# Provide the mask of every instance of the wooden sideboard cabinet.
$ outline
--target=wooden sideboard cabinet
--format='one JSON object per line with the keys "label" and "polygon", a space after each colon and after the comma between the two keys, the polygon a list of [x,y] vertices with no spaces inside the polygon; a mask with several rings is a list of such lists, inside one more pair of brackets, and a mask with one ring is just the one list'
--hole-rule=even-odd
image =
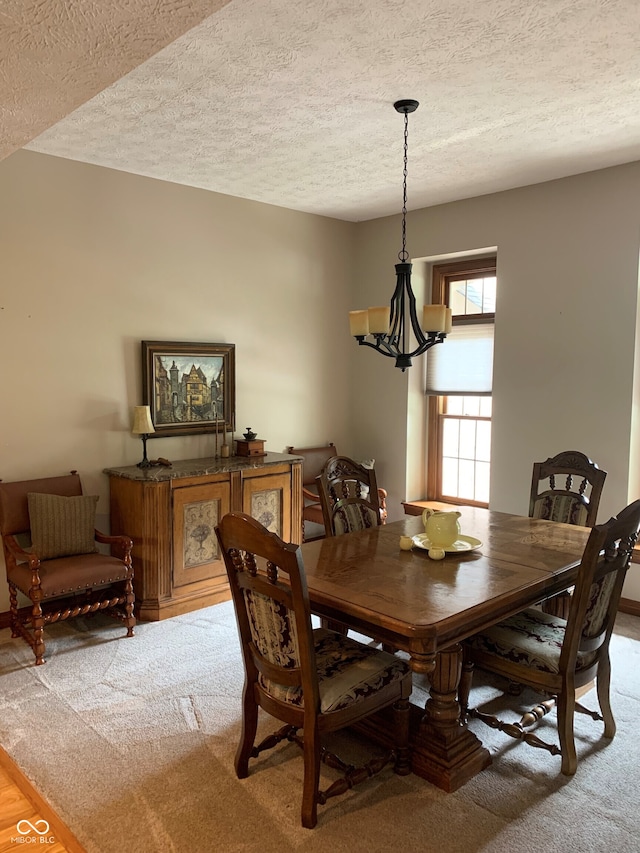
{"label": "wooden sideboard cabinet", "polygon": [[220,602],[230,597],[225,568],[219,552],[215,529],[218,520],[228,511],[245,511],[286,541],[301,543],[302,483],[302,458],[286,454],[268,453],[261,457],[205,458],[174,462],[171,468],[155,467],[143,469],[133,466],[105,469],[110,485],[111,532],[115,534],[124,533],[133,539],[134,586],[136,597],[136,613],[141,620],[159,620]]}

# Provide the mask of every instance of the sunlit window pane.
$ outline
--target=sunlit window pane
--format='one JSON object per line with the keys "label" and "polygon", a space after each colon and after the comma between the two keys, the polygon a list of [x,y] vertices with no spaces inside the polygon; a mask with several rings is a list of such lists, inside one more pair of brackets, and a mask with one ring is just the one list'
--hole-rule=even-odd
{"label": "sunlit window pane", "polygon": [[475,396],[462,396],[463,406],[463,413],[465,416],[476,417],[479,415],[479,411],[480,405],[479,400],[482,398]]}
{"label": "sunlit window pane", "polygon": [[446,400],[445,410],[447,414],[458,415],[464,414],[463,413],[464,398],[457,396],[449,396],[445,398]]}
{"label": "sunlit window pane", "polygon": [[468,499],[475,500],[475,463],[471,460],[461,460],[459,462],[458,476],[459,486],[458,484],[459,497]]}
{"label": "sunlit window pane", "polygon": [[490,419],[491,411],[491,398],[472,396],[450,397],[444,398],[444,409],[446,414],[442,416],[442,496],[488,504],[491,448],[491,423]]}
{"label": "sunlit window pane", "polygon": [[442,461],[442,488],[443,494],[454,497],[458,497],[458,460],[453,458],[444,457]]}
{"label": "sunlit window pane", "polygon": [[464,420],[460,422],[460,433],[459,454],[461,458],[472,460],[475,458],[476,431],[476,420]]}
{"label": "sunlit window pane", "polygon": [[443,455],[450,457],[457,457],[459,453],[459,428],[460,422],[455,419],[445,419],[443,423]]}
{"label": "sunlit window pane", "polygon": [[457,281],[451,283],[450,288],[449,305],[451,308],[454,316],[458,315],[458,316],[466,314],[466,281]]}
{"label": "sunlit window pane", "polygon": [[491,427],[490,422],[484,421],[477,421],[476,448],[475,459],[485,462],[490,462]]}
{"label": "sunlit window pane", "polygon": [[482,417],[492,417],[492,397],[480,397],[480,408],[479,415]]}
{"label": "sunlit window pane", "polygon": [[483,279],[483,296],[482,309],[483,313],[495,313],[496,297],[496,276],[488,277]]}

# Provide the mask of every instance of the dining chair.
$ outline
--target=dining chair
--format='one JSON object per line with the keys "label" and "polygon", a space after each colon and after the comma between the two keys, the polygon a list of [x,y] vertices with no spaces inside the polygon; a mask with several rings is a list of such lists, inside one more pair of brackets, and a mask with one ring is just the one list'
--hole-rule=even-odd
{"label": "dining chair", "polygon": [[[378,488],[375,471],[345,456],[334,456],[328,460],[316,480],[327,536],[336,536],[378,526],[384,523],[386,518],[386,506],[381,506],[380,493],[386,498],[386,491]],[[347,627],[335,621],[322,618],[320,625],[345,634],[349,631]],[[395,651],[394,647],[384,643],[382,648],[391,654]]]}
{"label": "dining chair", "polygon": [[571,450],[559,453],[543,462],[535,462],[533,467],[529,509],[530,517],[557,521],[591,527],[596,523],[600,499],[607,473],[601,469],[583,453]]}
{"label": "dining chair", "polygon": [[[578,451],[571,450],[562,452],[543,462],[535,462],[533,467],[529,507],[529,517],[538,518],[590,527],[595,526],[601,496],[607,473],[584,454]],[[567,591],[546,600],[542,605],[545,612],[567,618],[570,604],[571,591]]]}
{"label": "dining chair", "polygon": [[[623,584],[640,526],[640,499],[628,506],[608,522],[593,527],[583,553],[567,619],[529,608],[468,639],[463,645],[463,671],[459,694],[463,717],[476,718],[512,737],[561,757],[561,773],[570,776],[576,772],[577,758],[574,735],[574,717],[576,710],[604,723],[604,737],[614,738],[616,727],[610,703],[610,663],[609,646]],[[476,708],[469,709],[469,697],[474,665],[527,686],[547,696],[516,722],[505,722]],[[529,729],[556,706],[559,745],[544,741]],[[600,713],[586,709],[577,700],[577,691],[595,679]]]}
{"label": "dining chair", "polygon": [[[46,625],[69,618],[102,610],[124,622],[128,637],[133,636],[135,626],[132,557],[133,540],[126,536],[109,536],[95,529],[96,496],[83,495],[80,478],[75,470],[70,475],[0,483],[0,525],[9,591],[11,636],[24,638],[34,651],[36,665],[44,664],[44,629]],[[18,608],[18,591],[30,599],[31,605],[25,615]],[[97,542],[110,547],[111,555],[99,552]]]}
{"label": "dining chair", "polygon": [[[301,817],[303,827],[312,828],[317,824],[317,806],[370,777],[392,762],[397,775],[410,773],[408,742],[411,671],[406,661],[321,627],[312,629],[309,597],[300,546],[287,544],[245,513],[234,512],[224,515],[216,529],[229,580],[244,663],[245,677],[242,702],[242,732],[234,761],[237,778],[247,778],[249,759],[285,740],[298,744],[303,750],[304,772]],[[394,749],[358,768],[347,764],[321,744],[323,735],[349,726],[388,706],[393,706]],[[254,747],[260,708],[286,725]],[[320,761],[344,774],[324,790],[320,790]]]}
{"label": "dining chair", "polygon": [[[302,541],[310,541],[323,538],[327,535],[325,528],[325,520],[318,492],[317,478],[329,460],[338,455],[335,445],[331,442],[326,446],[296,448],[290,445],[286,449],[287,453],[303,457],[302,470],[302,485],[303,497],[302,520]],[[382,488],[378,487],[378,498],[382,523],[386,521],[387,515],[386,504],[387,492]],[[305,522],[313,523],[323,528],[319,534],[311,537],[306,536]],[[365,467],[372,467],[371,463],[361,463]]]}
{"label": "dining chair", "polygon": [[327,461],[316,479],[317,487],[327,536],[335,536],[377,526],[384,523],[386,512],[381,505],[375,470],[367,467],[346,456],[334,456]]}

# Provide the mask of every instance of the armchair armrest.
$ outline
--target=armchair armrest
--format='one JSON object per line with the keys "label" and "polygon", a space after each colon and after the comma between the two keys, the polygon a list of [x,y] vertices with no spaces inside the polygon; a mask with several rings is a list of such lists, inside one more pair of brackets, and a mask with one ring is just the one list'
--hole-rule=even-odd
{"label": "armchair armrest", "polygon": [[125,535],[107,535],[96,529],[94,531],[96,541],[102,544],[107,544],[111,546],[113,553],[122,559],[130,558],[133,545],[133,540],[129,537]]}
{"label": "armchair armrest", "polygon": [[320,499],[318,494],[310,490],[303,485],[302,488],[303,497],[315,503],[319,503]]}
{"label": "armchair armrest", "polygon": [[40,587],[41,581],[39,570],[41,564],[40,559],[37,554],[24,550],[19,543],[16,537],[12,534],[3,535],[3,541],[6,557],[6,561],[7,579],[9,580],[11,573],[17,568],[16,563],[27,563],[31,572],[31,590],[34,591]]}
{"label": "armchair armrest", "polygon": [[31,569],[38,569],[40,565],[40,559],[37,554],[27,551],[22,548],[13,534],[8,534],[3,537],[5,546],[8,552],[15,561],[24,562],[28,563]]}

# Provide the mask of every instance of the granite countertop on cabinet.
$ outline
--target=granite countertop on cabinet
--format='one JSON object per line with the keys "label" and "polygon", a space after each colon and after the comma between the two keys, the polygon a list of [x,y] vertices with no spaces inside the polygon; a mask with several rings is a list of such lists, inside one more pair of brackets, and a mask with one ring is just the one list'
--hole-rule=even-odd
{"label": "granite countertop on cabinet", "polygon": [[200,476],[259,468],[266,466],[295,461],[302,461],[303,457],[283,453],[269,452],[264,455],[257,457],[245,457],[233,456],[225,458],[206,457],[187,460],[173,461],[171,467],[159,466],[140,468],[136,465],[107,468],[103,472],[110,476],[139,481],[149,481],[158,482],[181,478]]}

